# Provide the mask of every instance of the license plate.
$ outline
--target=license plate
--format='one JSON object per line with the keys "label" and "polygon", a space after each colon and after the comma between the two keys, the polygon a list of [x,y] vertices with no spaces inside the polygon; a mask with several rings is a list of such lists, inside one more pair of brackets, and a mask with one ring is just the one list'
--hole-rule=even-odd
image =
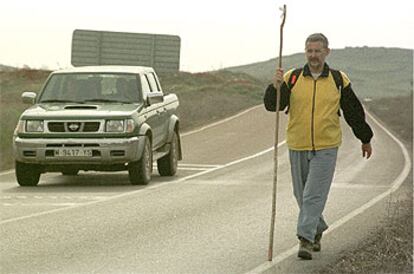
{"label": "license plate", "polygon": [[62,149],[56,149],[54,152],[54,156],[57,157],[91,157],[92,155],[92,150],[88,149],[74,148],[66,148]]}

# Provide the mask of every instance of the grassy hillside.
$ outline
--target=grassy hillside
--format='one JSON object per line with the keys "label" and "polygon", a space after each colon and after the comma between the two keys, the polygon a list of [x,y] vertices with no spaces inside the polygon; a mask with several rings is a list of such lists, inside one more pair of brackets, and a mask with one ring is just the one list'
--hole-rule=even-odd
{"label": "grassy hillside", "polygon": [[[180,100],[180,106],[178,110],[178,114],[181,120],[181,124],[182,130],[186,130],[232,115],[249,107],[260,103],[262,99],[262,93],[265,86],[262,82],[244,73],[233,73],[226,71],[219,71],[208,73],[198,73],[194,74],[181,72],[174,74],[162,75],[161,82],[165,91],[176,93]],[[27,106],[22,104],[20,98],[22,91],[36,91],[40,90],[42,84],[50,72],[37,70],[21,69],[22,70],[0,71],[0,117],[1,121],[0,128],[0,170],[8,169],[13,167],[12,148],[12,134],[19,117],[22,112]]]}
{"label": "grassy hillside", "polygon": [[14,68],[10,66],[2,65],[0,63],[0,71],[11,70],[15,69]]}
{"label": "grassy hillside", "polygon": [[262,102],[262,97],[265,84],[249,75],[242,73],[234,73],[226,71],[218,71],[216,72],[191,74],[182,72],[177,74],[161,76],[161,82],[165,91],[178,94],[180,102],[180,106],[178,110],[178,114],[183,123],[182,126],[184,130],[200,126],[209,121],[213,121],[230,115]]}
{"label": "grassy hillside", "polygon": [[[340,69],[347,73],[351,80],[355,90],[359,97],[364,98],[366,97],[375,98],[401,96],[408,96],[412,93],[413,83],[413,50],[409,49],[389,48],[376,48],[361,47],[357,48],[333,49],[330,54],[327,60],[328,64],[333,68]],[[278,59],[272,59],[267,61],[242,66],[227,68],[233,72],[244,72],[264,81],[269,82],[277,64]],[[290,68],[303,66],[305,59],[304,53],[295,54],[283,57],[283,66],[286,71]]]}

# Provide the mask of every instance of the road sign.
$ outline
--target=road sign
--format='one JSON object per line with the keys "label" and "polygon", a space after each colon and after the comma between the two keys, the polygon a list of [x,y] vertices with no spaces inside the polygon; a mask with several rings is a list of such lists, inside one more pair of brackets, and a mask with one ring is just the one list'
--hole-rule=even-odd
{"label": "road sign", "polygon": [[145,66],[153,67],[158,73],[175,72],[179,70],[180,52],[180,37],[175,35],[148,34],[142,33],[111,32],[105,31],[81,30],[74,30],[72,40],[72,47],[71,62],[73,66],[104,65],[122,65]]}

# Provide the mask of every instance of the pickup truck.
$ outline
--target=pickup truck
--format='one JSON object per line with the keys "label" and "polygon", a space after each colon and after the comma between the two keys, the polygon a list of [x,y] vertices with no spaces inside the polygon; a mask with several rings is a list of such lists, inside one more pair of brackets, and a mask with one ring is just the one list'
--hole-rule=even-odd
{"label": "pickup truck", "polygon": [[23,92],[22,99],[25,104],[34,104],[22,113],[13,135],[13,146],[15,161],[15,173],[19,186],[36,186],[43,172],[60,172],[64,175],[77,175],[80,170],[109,171],[127,170],[131,184],[148,184],[151,179],[153,161],[157,161],[158,172],[162,176],[173,176],[177,170],[177,161],[182,159],[179,125],[179,119],[175,113],[180,101],[175,94],[164,94],[155,71],[151,67],[129,66],[87,66],[56,71],[51,73],[39,93],[31,92]]}

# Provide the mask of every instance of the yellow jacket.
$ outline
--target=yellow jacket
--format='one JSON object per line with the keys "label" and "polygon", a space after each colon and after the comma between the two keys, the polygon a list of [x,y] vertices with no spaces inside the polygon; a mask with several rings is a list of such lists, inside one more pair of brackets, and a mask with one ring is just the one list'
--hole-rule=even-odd
{"label": "yellow jacket", "polygon": [[[287,129],[287,143],[289,148],[293,150],[318,150],[339,147],[341,143],[342,136],[340,124],[340,109],[342,108],[346,120],[353,130],[356,136],[364,143],[369,143],[372,136],[372,130],[365,121],[365,116],[362,106],[351,89],[350,81],[348,77],[345,73],[341,72],[343,80],[343,86],[342,93],[336,86],[332,73],[327,64],[325,64],[322,74],[315,80],[310,73],[309,67],[305,65],[301,73],[290,91],[287,84],[293,69],[284,74],[284,82],[281,89],[281,102],[279,110],[283,110],[289,104],[289,113]],[[275,111],[275,90],[271,84],[266,91],[265,98],[265,105],[268,110]]]}

